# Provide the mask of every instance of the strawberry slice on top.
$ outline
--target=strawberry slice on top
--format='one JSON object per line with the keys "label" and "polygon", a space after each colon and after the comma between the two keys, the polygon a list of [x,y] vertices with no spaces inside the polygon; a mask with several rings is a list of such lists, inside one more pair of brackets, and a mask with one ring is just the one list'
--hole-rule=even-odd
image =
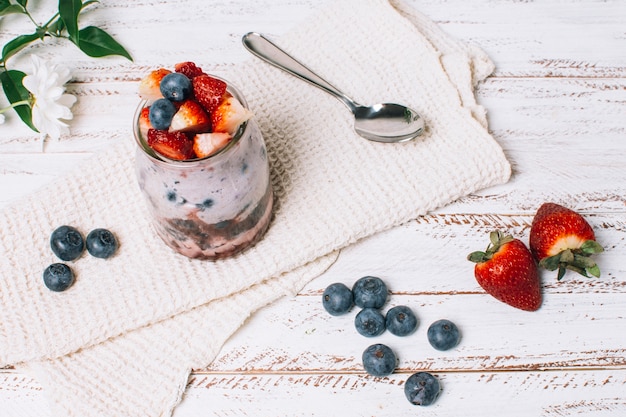
{"label": "strawberry slice on top", "polygon": [[162,79],[167,75],[171,73],[171,71],[167,69],[163,68],[158,68],[160,69],[153,70],[140,81],[138,89],[139,96],[143,99],[153,101],[163,97],[160,88],[160,84]]}
{"label": "strawberry slice on top", "polygon": [[189,61],[178,63],[175,66],[175,72],[181,73],[186,76],[190,79],[192,79],[197,76],[204,74],[203,70],[199,67],[193,62]]}
{"label": "strawberry slice on top", "polygon": [[202,158],[210,156],[216,153],[227,145],[233,137],[229,133],[215,132],[213,133],[204,133],[196,134],[194,138],[194,144],[193,148],[198,158]]}
{"label": "strawberry slice on top", "polygon": [[145,107],[141,110],[138,123],[140,132],[142,136],[142,137],[147,138],[147,134],[149,130],[153,128],[150,121],[149,116],[150,107]]}
{"label": "strawberry slice on top", "polygon": [[221,103],[211,114],[211,121],[213,132],[224,132],[234,136],[240,125],[252,117],[252,112],[244,107],[234,96],[227,96]]}
{"label": "strawberry slice on top", "polygon": [[210,131],[211,125],[211,121],[208,115],[200,104],[192,100],[185,100],[180,106],[172,118],[169,128],[169,132],[188,132],[193,133]]}
{"label": "strawberry slice on top", "polygon": [[193,91],[195,98],[205,109],[209,113],[213,112],[219,105],[223,99],[226,93],[227,84],[223,81],[205,74],[195,76],[192,80]]}
{"label": "strawberry slice on top", "polygon": [[587,277],[591,276],[600,277],[600,269],[596,263],[590,256],[604,251],[602,246],[596,242],[595,234],[591,226],[579,213],[555,203],[545,203],[538,209],[531,226],[529,244],[531,251],[541,266],[550,271],[558,270],[557,279],[561,280],[568,269]]}
{"label": "strawberry slice on top", "polygon": [[169,159],[180,161],[196,158],[193,148],[193,141],[189,139],[185,133],[181,132],[169,132],[165,130],[149,129],[147,136],[147,144],[156,152]]}

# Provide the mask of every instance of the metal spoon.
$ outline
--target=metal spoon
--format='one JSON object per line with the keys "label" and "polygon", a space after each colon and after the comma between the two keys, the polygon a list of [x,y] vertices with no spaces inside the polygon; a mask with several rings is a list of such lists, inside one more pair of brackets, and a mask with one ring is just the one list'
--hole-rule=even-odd
{"label": "metal spoon", "polygon": [[402,105],[389,103],[377,104],[370,106],[360,105],[296,60],[266,38],[258,33],[251,32],[243,36],[242,42],[251,53],[271,64],[326,91],[344,103],[355,116],[354,130],[361,136],[372,141],[390,143],[408,141],[422,134],[424,126],[423,120],[416,111]]}

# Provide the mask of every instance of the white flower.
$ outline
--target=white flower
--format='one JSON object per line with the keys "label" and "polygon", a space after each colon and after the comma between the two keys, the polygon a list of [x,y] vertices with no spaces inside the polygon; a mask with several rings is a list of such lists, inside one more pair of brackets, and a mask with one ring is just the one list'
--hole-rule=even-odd
{"label": "white flower", "polygon": [[69,126],[60,120],[71,120],[73,115],[70,109],[76,101],[76,96],[69,94],[65,94],[65,85],[71,78],[70,70],[62,65],[52,64],[42,60],[37,55],[32,55],[33,74],[25,76],[22,81],[24,86],[33,96],[32,113],[32,121],[43,139],[47,136],[58,140],[62,134],[69,134]]}
{"label": "white flower", "polygon": [[0,114],[0,124],[3,124],[5,121],[5,116],[2,114]]}

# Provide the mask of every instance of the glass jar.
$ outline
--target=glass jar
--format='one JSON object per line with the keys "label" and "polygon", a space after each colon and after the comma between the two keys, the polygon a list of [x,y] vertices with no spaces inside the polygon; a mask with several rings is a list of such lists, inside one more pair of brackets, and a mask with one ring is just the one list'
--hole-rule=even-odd
{"label": "glass jar", "polygon": [[[156,153],[148,146],[139,129],[139,118],[141,111],[148,103],[144,101],[139,105],[133,120],[134,135],[137,146],[135,161],[137,179],[153,221],[155,231],[168,246],[186,257],[212,260],[232,256],[251,246],[261,238],[267,229],[271,219],[273,198],[266,147],[261,133],[253,118],[243,123],[231,141],[217,153],[205,158],[183,161],[170,160]],[[247,108],[247,103],[237,89],[229,84],[227,90]]]}

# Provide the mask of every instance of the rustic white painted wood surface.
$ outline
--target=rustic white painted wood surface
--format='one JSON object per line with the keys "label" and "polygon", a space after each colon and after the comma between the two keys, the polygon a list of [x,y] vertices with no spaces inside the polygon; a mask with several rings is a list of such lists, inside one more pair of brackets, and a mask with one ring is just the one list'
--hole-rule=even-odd
{"label": "rustic white painted wood surface", "polygon": [[[368,239],[343,251],[334,265],[293,299],[286,299],[258,313],[228,343],[211,367],[195,370],[175,417],[210,416],[406,416],[418,414],[428,416],[611,416],[626,415],[626,117],[626,4],[623,0],[524,1],[506,0],[415,0],[415,6],[456,37],[481,45],[498,65],[495,74],[479,87],[478,98],[488,111],[491,130],[513,164],[514,175],[508,184],[479,192],[411,223]],[[250,58],[240,45],[239,37],[250,29],[278,36],[308,17],[322,2],[311,0],[285,0],[206,2],[105,0],[85,18],[105,28],[127,47],[136,60],[132,63],[117,58],[90,60],[67,45],[30,49],[45,57],[62,56],[77,74],[69,89],[78,96],[71,137],[42,147],[33,133],[15,122],[0,126],[0,208],[46,184],[117,140],[128,140],[138,78],[151,68],[193,58],[210,71]],[[489,230],[505,229],[526,240],[534,211],[548,199],[578,209],[589,219],[606,251],[597,258],[603,272],[601,279],[587,279],[570,274],[557,283],[553,274],[542,273],[545,299],[542,309],[532,314],[515,310],[485,295],[475,282],[466,253],[484,247]],[[383,277],[392,291],[389,305],[406,304],[414,308],[421,322],[417,333],[405,339],[386,334],[376,339],[396,349],[400,360],[398,372],[387,378],[371,378],[362,371],[360,354],[371,341],[357,335],[351,323],[355,312],[343,317],[329,317],[319,305],[324,286],[339,280],[348,284],[367,274]],[[10,368],[0,370],[0,417],[50,417],[46,394],[35,380]],[[415,370],[430,370],[442,380],[443,391],[437,404],[417,410],[404,399],[402,383]],[[428,345],[425,332],[429,323],[443,316],[455,320],[462,329],[463,343],[452,352],[437,352]],[[20,22],[12,18],[0,20],[1,43],[19,33]]]}

